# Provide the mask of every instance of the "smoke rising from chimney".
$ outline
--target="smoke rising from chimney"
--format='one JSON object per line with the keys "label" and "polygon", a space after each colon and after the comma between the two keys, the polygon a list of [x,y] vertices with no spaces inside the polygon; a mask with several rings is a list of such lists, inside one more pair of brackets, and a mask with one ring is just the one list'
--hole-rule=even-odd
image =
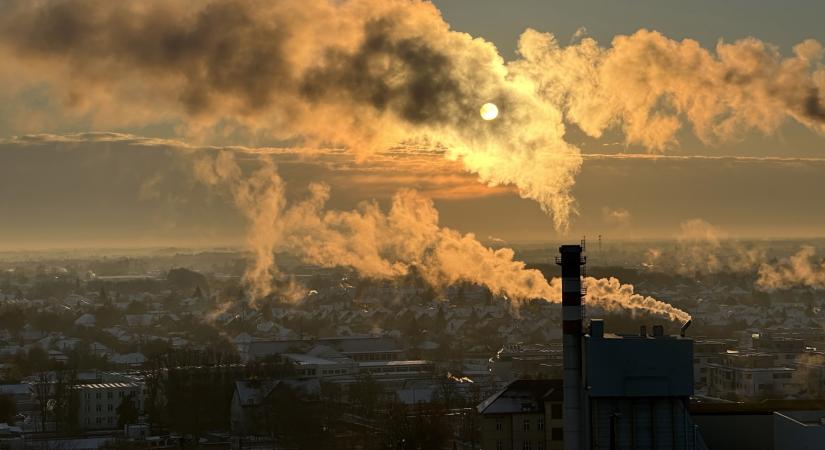
{"label": "smoke rising from chimney", "polygon": [[[249,176],[245,176],[230,152],[224,151],[214,158],[202,157],[197,162],[199,179],[217,187],[228,188],[237,207],[243,211],[250,223],[248,242],[253,254],[253,260],[244,277],[254,296],[260,298],[285,287],[293,299],[296,287],[278,271],[274,254],[285,251],[305,262],[324,267],[349,266],[365,277],[387,279],[406,275],[414,267],[419,275],[432,286],[442,287],[463,281],[485,286],[495,294],[508,296],[516,300],[544,299],[553,302],[561,302],[561,280],[555,277],[549,283],[538,270],[526,268],[525,264],[514,259],[514,251],[508,248],[492,249],[481,244],[473,234],[464,234],[439,225],[438,213],[431,201],[411,189],[396,192],[388,211],[383,211],[376,202],[362,202],[357,209],[350,211],[329,210],[325,206],[331,192],[325,184],[312,184],[305,199],[290,204],[286,201],[284,184],[273,164],[264,158],[262,167]],[[588,288],[586,303],[611,311],[644,312],[682,321],[687,320],[689,315],[663,302],[636,294],[631,285],[621,284],[616,278],[602,279],[587,278],[584,283]]]}

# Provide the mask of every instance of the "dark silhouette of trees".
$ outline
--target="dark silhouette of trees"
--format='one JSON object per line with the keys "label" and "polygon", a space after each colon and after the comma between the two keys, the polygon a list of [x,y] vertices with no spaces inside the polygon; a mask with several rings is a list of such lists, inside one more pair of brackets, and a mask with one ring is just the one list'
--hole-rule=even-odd
{"label": "dark silhouette of trees", "polygon": [[54,375],[55,379],[52,398],[51,409],[55,422],[56,426],[59,431],[73,433],[79,430],[79,394],[75,388],[77,384],[77,373],[73,370],[57,370]]}
{"label": "dark silhouette of trees", "polygon": [[17,415],[16,402],[12,397],[8,395],[2,394],[0,397],[0,422],[4,422],[9,424],[13,424],[16,413]]}
{"label": "dark silhouette of trees", "polygon": [[127,425],[136,423],[139,417],[139,411],[133,394],[130,394],[122,400],[116,410],[118,418],[118,427],[122,428]]}

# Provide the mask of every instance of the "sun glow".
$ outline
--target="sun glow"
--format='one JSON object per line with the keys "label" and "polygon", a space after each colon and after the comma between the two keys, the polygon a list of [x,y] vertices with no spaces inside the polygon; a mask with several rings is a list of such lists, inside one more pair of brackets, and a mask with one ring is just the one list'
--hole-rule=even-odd
{"label": "sun glow", "polygon": [[498,115],[498,109],[496,105],[492,103],[485,103],[480,109],[480,114],[483,119],[488,121],[496,119]]}

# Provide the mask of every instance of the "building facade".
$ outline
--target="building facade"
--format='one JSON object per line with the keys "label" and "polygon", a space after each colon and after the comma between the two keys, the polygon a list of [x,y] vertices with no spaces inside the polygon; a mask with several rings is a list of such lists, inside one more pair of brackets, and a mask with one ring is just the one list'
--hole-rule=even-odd
{"label": "building facade", "polygon": [[118,428],[118,411],[123,401],[132,401],[139,412],[143,410],[143,385],[139,383],[127,382],[110,382],[108,383],[82,384],[75,386],[79,402],[78,425],[84,430],[110,429]]}
{"label": "building facade", "polygon": [[515,380],[480,404],[477,408],[481,416],[481,441],[483,450],[561,450],[563,446],[563,403],[562,380]]}

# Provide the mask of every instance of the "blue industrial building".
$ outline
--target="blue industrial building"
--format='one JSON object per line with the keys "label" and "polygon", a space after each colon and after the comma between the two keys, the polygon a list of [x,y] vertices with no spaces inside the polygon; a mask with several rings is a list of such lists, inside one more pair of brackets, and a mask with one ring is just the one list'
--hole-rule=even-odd
{"label": "blue industrial building", "polygon": [[564,411],[565,415],[564,450],[657,450],[661,449],[686,450],[702,450],[707,449],[688,411],[689,400],[693,392],[693,340],[684,335],[689,322],[683,326],[681,335],[674,336],[664,335],[662,326],[654,326],[649,334],[644,326],[637,335],[620,335],[605,333],[603,320],[592,319],[587,329],[583,326],[582,299],[585,293],[581,281],[581,269],[586,260],[581,254],[584,246],[566,245],[560,248],[561,256],[556,262],[562,266],[562,286],[564,349]]}
{"label": "blue industrial building", "polygon": [[705,448],[688,412],[689,398],[693,393],[692,338],[663,335],[661,327],[655,326],[651,335],[644,330],[637,335],[604,334],[604,322],[595,319],[590,322],[589,333],[584,336],[585,368],[584,391],[589,418],[588,449],[700,449]]}

